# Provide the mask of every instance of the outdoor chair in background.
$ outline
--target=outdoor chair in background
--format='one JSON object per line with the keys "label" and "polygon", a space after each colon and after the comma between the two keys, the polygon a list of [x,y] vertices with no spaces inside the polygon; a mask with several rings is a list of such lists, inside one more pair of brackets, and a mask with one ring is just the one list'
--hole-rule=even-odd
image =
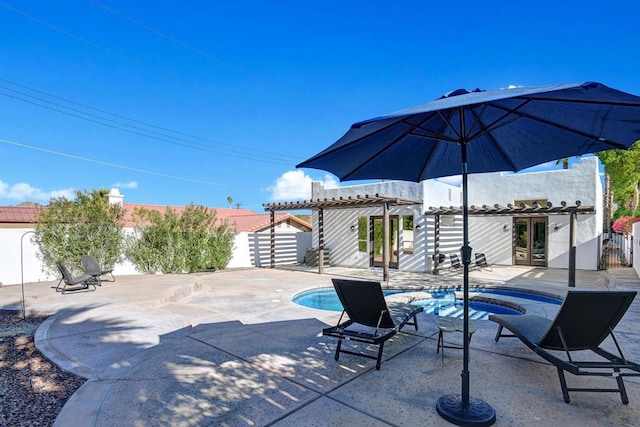
{"label": "outdoor chair in background", "polygon": [[450,265],[449,269],[460,269],[462,266],[459,258],[457,254],[453,253],[454,254],[449,254],[450,261]]}
{"label": "outdoor chair in background", "polygon": [[492,267],[491,265],[487,263],[486,257],[484,253],[475,253],[475,264],[476,268],[481,269],[488,269],[492,272]]}
{"label": "outdoor chair in background", "polygon": [[[114,282],[115,278],[112,273],[113,269],[103,270],[94,256],[82,256],[81,259],[85,275],[91,275],[96,281],[98,286],[103,282]],[[107,274],[111,276],[111,279],[104,279],[101,277]]]}
{"label": "outdoor chair in background", "polygon": [[[621,348],[612,331],[624,315],[636,295],[636,291],[606,291],[570,290],[554,320],[534,315],[490,315],[488,319],[500,324],[495,339],[496,343],[500,337],[517,337],[532,350],[557,368],[564,401],[570,403],[569,392],[605,392],[620,393],[623,404],[629,403],[623,380],[624,376],[640,377],[640,365],[629,361],[623,356]],[[618,388],[568,388],[564,371],[579,376],[609,377],[616,380]],[[610,336],[618,355],[603,349],[600,345]],[[590,351],[601,357],[594,361],[587,361],[589,354],[582,357],[577,351]],[[514,335],[502,335],[503,328],[507,328]]]}
{"label": "outdoor chair in background", "polygon": [[[62,262],[56,262],[56,265],[62,276],[56,287],[56,292],[61,292],[62,294],[74,291],[92,291],[96,289],[96,280],[93,276],[86,274],[80,276],[74,277]],[[89,288],[93,285],[93,289]]]}
{"label": "outdoor chair in background", "polygon": [[[338,342],[335,354],[335,360],[339,360],[340,353],[346,353],[376,360],[376,371],[380,368],[384,342],[392,337],[406,324],[414,325],[415,329],[419,330],[416,315],[424,310],[424,307],[397,302],[391,302],[387,304],[379,282],[341,279],[332,279],[335,289],[344,309],[338,321],[336,326],[323,329],[323,335],[337,338]],[[343,340],[349,340],[378,346],[378,352],[376,356],[361,352],[342,349]],[[342,321],[345,314],[349,316],[347,320]]]}

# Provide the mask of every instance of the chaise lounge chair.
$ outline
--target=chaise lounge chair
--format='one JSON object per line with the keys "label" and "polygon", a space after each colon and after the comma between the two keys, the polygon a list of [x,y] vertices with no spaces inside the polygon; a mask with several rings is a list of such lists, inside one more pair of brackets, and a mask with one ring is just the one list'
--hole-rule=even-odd
{"label": "chaise lounge chair", "polygon": [[[56,262],[56,265],[62,276],[56,287],[56,292],[60,292],[63,294],[67,292],[84,290],[82,291],[91,291],[96,289],[96,280],[93,276],[86,274],[76,277],[73,276],[65,265],[61,262]],[[93,285],[93,289],[88,288]]]}
{"label": "chaise lounge chair", "polygon": [[457,254],[453,253],[455,254],[449,254],[450,261],[450,265],[449,269],[459,269],[463,266],[461,264],[460,259]]}
{"label": "chaise lounge chair", "polygon": [[[115,278],[112,273],[112,269],[107,270],[103,270],[94,256],[82,256],[81,261],[84,269],[84,273],[87,275],[93,276],[96,281],[96,284],[99,285],[103,282],[114,282]],[[101,277],[107,274],[111,276],[111,279],[104,279]]]}
{"label": "chaise lounge chair", "polygon": [[[563,304],[554,320],[534,315],[490,315],[488,319],[500,324],[495,339],[496,343],[500,337],[517,337],[532,350],[557,368],[564,401],[570,403],[569,392],[619,392],[624,405],[629,402],[623,380],[624,376],[640,376],[640,365],[629,361],[624,357],[613,330],[626,312],[636,295],[636,291],[597,291],[576,290],[568,292]],[[590,376],[613,377],[617,382],[617,388],[568,388],[563,371],[579,376]],[[590,351],[601,357],[596,361],[584,361],[588,358],[578,356],[580,360],[575,360],[575,351]],[[613,354],[599,346],[610,335],[619,355]],[[514,335],[502,334],[503,328],[509,329]]]}
{"label": "chaise lounge chair", "polygon": [[484,253],[475,253],[475,267],[479,269],[488,269],[492,272],[492,266],[487,262],[486,257]]}
{"label": "chaise lounge chair", "polygon": [[[338,342],[335,354],[335,360],[339,360],[340,353],[346,353],[376,360],[376,370],[379,370],[385,341],[391,338],[406,324],[412,324],[418,331],[418,325],[416,315],[423,311],[423,307],[402,303],[386,303],[381,287],[380,282],[337,279],[332,279],[335,289],[344,309],[336,326],[323,329],[323,335],[337,338]],[[377,356],[373,356],[366,353],[342,349],[343,340],[350,340],[379,346]],[[343,321],[344,314],[348,316],[348,320]]]}

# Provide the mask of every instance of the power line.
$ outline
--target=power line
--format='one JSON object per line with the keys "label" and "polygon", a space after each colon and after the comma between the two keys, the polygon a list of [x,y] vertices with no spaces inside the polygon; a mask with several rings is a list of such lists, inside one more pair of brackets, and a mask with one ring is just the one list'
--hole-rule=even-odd
{"label": "power line", "polygon": [[[138,168],[99,160],[62,152],[36,146],[15,141],[0,138],[0,142],[5,144],[58,156],[109,167],[119,169],[150,175],[171,179],[196,183],[211,186],[246,189],[253,189],[253,187],[237,186],[191,178]],[[308,195],[307,192],[300,192],[301,195]],[[261,205],[245,205],[248,206],[257,206],[262,207]]]}
{"label": "power line", "polygon": [[109,54],[147,70],[187,85],[194,86],[200,90],[208,91],[206,87],[201,86],[196,83],[185,80],[171,74],[165,73],[158,69],[150,66],[118,52],[107,48],[91,41],[74,34],[25,12],[4,3],[0,2],[0,6],[4,7],[33,21],[49,28],[66,36],[74,39]]}
{"label": "power line", "polygon": [[[263,157],[257,157],[242,153],[234,154],[218,151],[211,148],[195,146],[179,142],[166,138],[180,139],[143,129],[140,129],[146,132],[154,133],[161,136],[150,135],[136,130],[124,128],[118,125],[126,126],[130,126],[84,112],[80,112],[80,114],[97,117],[101,120],[116,123],[116,124],[105,123],[89,117],[86,117],[56,108],[45,105],[5,93],[0,92],[0,95],[43,108],[94,123],[133,134],[160,141],[184,147],[240,159],[268,163],[290,166],[292,162],[279,159],[267,160]],[[64,108],[69,108],[53,103],[51,104]],[[73,112],[78,110],[71,109]],[[52,102],[41,100],[44,102]]]}
{"label": "power line", "polygon": [[145,134],[144,133],[119,127],[119,126],[101,122],[90,118],[84,117],[71,113],[51,107],[50,107],[4,93],[0,93],[0,95],[18,100],[30,104],[54,111],[77,118],[127,132],[148,138],[166,142],[185,147],[197,149],[201,151],[211,152],[211,153],[248,160],[285,165],[292,165],[288,162],[268,161],[261,158],[250,157],[246,155],[236,155],[227,153],[223,153],[210,149],[195,147],[173,141],[168,139]]}
{"label": "power line", "polygon": [[108,12],[134,24],[171,42],[213,61],[221,65],[246,76],[263,83],[273,84],[267,80],[259,77],[240,68],[222,60],[208,53],[194,47],[163,32],[157,29],[138,21],[133,18],[94,0],[91,0],[92,3]]}
{"label": "power line", "polygon": [[0,139],[0,143],[3,143],[28,149],[42,152],[59,156],[92,163],[115,168],[121,169],[157,176],[173,179],[215,186],[232,187],[232,185],[200,180],[174,175],[137,168],[98,160],[48,149],[5,139]]}
{"label": "power line", "polygon": [[[177,77],[176,75],[167,73],[111,49],[105,47],[65,30],[50,23],[0,1],[0,6],[10,10],[29,19],[64,35],[86,44],[125,61],[162,76],[176,81],[182,84],[196,88],[198,90],[208,94],[219,94],[197,83]],[[291,122],[296,121],[293,117],[278,115],[280,119]],[[228,104],[235,101],[227,97]],[[264,83],[267,80],[261,79]]]}
{"label": "power line", "polygon": [[[37,89],[0,77],[0,80],[19,87],[74,105],[94,111],[146,126],[151,128],[160,130],[191,138],[237,149],[250,151],[253,153],[260,153],[272,156],[281,157],[283,161],[289,159],[293,161],[299,162],[301,158],[285,154],[275,153],[256,149],[249,147],[245,147],[234,144],[226,143],[208,138],[174,130],[118,114],[84,104],[47,92]],[[208,145],[192,142],[190,143],[206,146]],[[17,93],[14,89],[6,88],[6,89]],[[34,98],[32,95],[24,94],[26,96]],[[51,103],[51,101],[42,100],[44,102]],[[126,127],[131,125],[122,124]],[[83,114],[89,114],[83,112],[79,111]],[[103,119],[110,121],[109,119]],[[175,137],[167,136],[171,138]]]}

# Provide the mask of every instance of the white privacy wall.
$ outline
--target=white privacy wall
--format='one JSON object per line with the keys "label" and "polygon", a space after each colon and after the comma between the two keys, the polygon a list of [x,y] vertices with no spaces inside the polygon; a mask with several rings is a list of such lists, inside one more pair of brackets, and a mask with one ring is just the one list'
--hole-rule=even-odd
{"label": "white privacy wall", "polygon": [[3,285],[16,284],[21,284],[23,273],[25,283],[53,280],[56,278],[56,274],[41,272],[41,264],[37,256],[37,247],[31,242],[33,228],[0,228],[0,281]]}
{"label": "white privacy wall", "polygon": [[635,222],[637,223],[632,224],[632,236],[633,240],[632,247],[632,257],[630,261],[638,276],[640,276],[640,259],[637,261],[635,260],[637,254],[640,258],[640,222]]}
{"label": "white privacy wall", "polygon": [[[4,285],[13,285],[22,283],[22,274],[24,274],[24,283],[56,280],[60,275],[56,272],[43,272],[41,263],[37,256],[37,247],[31,243],[32,233],[26,234],[34,228],[0,228],[0,282]],[[251,256],[249,248],[248,235],[254,233],[238,233],[234,239],[234,249],[232,258],[227,268],[252,267]],[[114,275],[130,275],[141,274],[130,261],[124,260],[114,266]],[[135,233],[133,228],[124,228],[125,234]],[[22,254],[24,270],[21,269],[21,239],[22,241]],[[311,233],[298,233],[302,235]]]}
{"label": "white privacy wall", "polygon": [[[568,205],[574,205],[578,200],[584,205],[593,205],[597,213],[588,215],[578,215],[576,268],[581,269],[594,270],[598,268],[600,242],[603,221],[602,202],[602,189],[596,157],[582,158],[571,169],[519,174],[494,173],[469,175],[469,204],[478,206],[500,204],[505,206],[517,200],[548,199],[555,206],[560,206],[560,201],[566,201]],[[476,252],[485,252],[490,263],[512,265],[511,217],[470,217],[470,244]],[[548,240],[548,268],[568,268],[569,234],[569,215],[549,215],[547,232]],[[505,232],[503,225],[508,225]]]}

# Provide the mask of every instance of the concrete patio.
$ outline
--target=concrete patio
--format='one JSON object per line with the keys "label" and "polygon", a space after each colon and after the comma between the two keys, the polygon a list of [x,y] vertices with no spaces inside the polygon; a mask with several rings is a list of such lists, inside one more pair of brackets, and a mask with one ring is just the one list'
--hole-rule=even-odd
{"label": "concrete patio", "polygon": [[[432,314],[419,315],[420,331],[408,327],[386,344],[381,371],[375,371],[373,360],[344,355],[334,361],[335,340],[320,336],[322,327],[335,323],[340,313],[304,308],[290,301],[293,295],[305,289],[331,286],[331,277],[381,278],[381,271],[329,267],[323,275],[301,268],[229,270],[199,275],[118,276],[115,283],[105,283],[95,291],[61,295],[53,290],[57,282],[25,284],[26,310],[54,314],[37,330],[36,343],[45,356],[64,368],[88,379],[66,404],[56,422],[56,426],[316,426],[451,425],[436,414],[435,403],[441,395],[461,392],[462,351],[447,349],[443,359],[436,352],[437,329]],[[489,321],[477,321],[478,330],[473,337],[470,356],[471,394],[491,404],[497,413],[496,426],[530,425],[543,426],[640,426],[640,378],[625,379],[630,403],[623,406],[617,393],[572,393],[570,405],[564,403],[555,369],[516,340],[493,340],[497,325]],[[562,296],[567,290],[567,271],[524,267],[501,267],[471,273],[471,285],[498,285],[549,292]],[[640,281],[632,268],[608,271],[577,271],[578,288],[640,289]],[[615,331],[628,359],[640,362],[640,297],[636,299]],[[460,273],[432,274],[392,273],[390,285],[434,286],[461,285]],[[21,309],[21,285],[0,287],[0,309]],[[613,379],[568,376],[569,386],[608,385]],[[527,310],[553,317],[556,306],[532,302]],[[461,334],[446,334],[449,342],[461,341]]]}

